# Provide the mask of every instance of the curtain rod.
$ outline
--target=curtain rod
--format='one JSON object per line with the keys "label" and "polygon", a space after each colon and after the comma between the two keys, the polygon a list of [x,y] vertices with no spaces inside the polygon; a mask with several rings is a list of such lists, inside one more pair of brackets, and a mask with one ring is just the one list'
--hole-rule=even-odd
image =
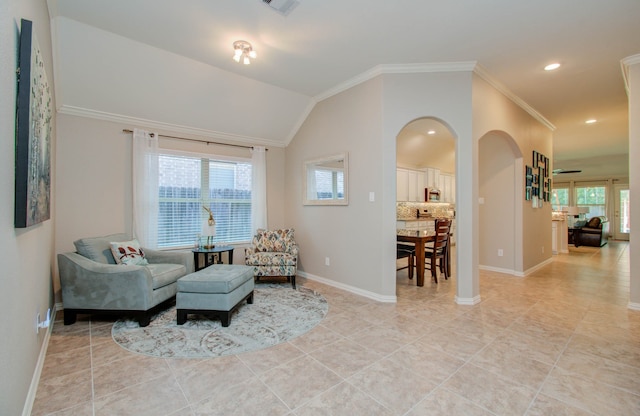
{"label": "curtain rod", "polygon": [[[174,139],[190,141],[194,142],[205,143],[208,145],[212,144],[228,146],[252,149],[255,147],[251,146],[234,144],[218,142],[209,141],[187,138],[158,134],[159,137],[169,138]],[[123,132],[128,133],[133,133],[133,130],[127,129],[123,129]],[[156,133],[150,133],[152,136]],[[265,152],[269,150],[265,148]]]}

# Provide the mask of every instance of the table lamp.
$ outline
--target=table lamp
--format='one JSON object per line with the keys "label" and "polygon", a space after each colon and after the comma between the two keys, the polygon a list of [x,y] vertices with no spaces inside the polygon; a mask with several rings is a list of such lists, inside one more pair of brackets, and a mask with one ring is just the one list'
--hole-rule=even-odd
{"label": "table lamp", "polygon": [[202,235],[205,239],[204,248],[207,249],[211,249],[215,247],[213,240],[216,234],[215,221],[211,210],[204,206],[202,207],[208,212],[208,218],[203,221],[202,226]]}
{"label": "table lamp", "polygon": [[571,206],[567,208],[567,216],[569,220],[568,223],[569,227],[572,228],[574,224],[575,220],[576,217],[580,214],[579,209],[579,208],[575,206]]}

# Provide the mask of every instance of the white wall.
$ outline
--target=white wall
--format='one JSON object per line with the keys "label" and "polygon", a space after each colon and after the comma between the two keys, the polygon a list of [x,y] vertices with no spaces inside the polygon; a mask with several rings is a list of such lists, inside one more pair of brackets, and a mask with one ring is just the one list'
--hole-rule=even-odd
{"label": "white wall", "polygon": [[[503,232],[494,243],[512,249],[508,264],[500,266],[515,273],[541,264],[551,256],[551,218],[549,204],[544,208],[535,210],[523,205],[523,167],[522,154],[529,155],[534,149],[551,157],[551,132],[547,127],[470,70],[460,72],[382,75],[317,104],[287,150],[287,216],[297,231],[297,239],[301,245],[301,270],[313,276],[329,280],[337,285],[359,289],[388,299],[395,294],[395,201],[396,137],[407,123],[422,117],[431,117],[444,121],[456,137],[457,227],[458,275],[457,301],[461,303],[476,303],[479,299],[479,246],[494,238],[495,234],[480,235],[478,202],[480,164],[484,165],[486,176],[495,166],[503,167],[498,180],[487,180],[485,189],[501,208],[510,207],[512,221],[498,224]],[[306,207],[302,205],[300,169],[304,160],[342,151],[350,152],[350,204],[345,207]],[[478,143],[485,134],[493,132],[508,139],[498,155],[489,150],[483,158],[479,157]],[[370,191],[376,194],[376,202],[366,202]],[[331,267],[324,264],[325,256],[331,258]],[[545,253],[535,252],[541,245],[547,249]],[[510,192],[502,193],[503,186],[511,186]],[[491,216],[497,221],[501,215]]]}
{"label": "white wall", "polygon": [[[545,203],[542,208],[534,209],[529,201],[524,201],[524,165],[531,165],[532,150],[535,150],[553,160],[552,143],[552,132],[550,128],[534,118],[482,78],[476,74],[473,83],[473,136],[478,140],[490,132],[497,131],[502,132],[512,139],[522,156],[522,160],[515,160],[516,165],[515,174],[517,175],[514,194],[515,218],[514,236],[497,217],[488,226],[492,228],[500,227],[504,232],[497,235],[482,234],[479,241],[480,245],[498,244],[504,246],[512,241],[516,241],[515,254],[515,272],[523,274],[543,264],[551,259],[551,203]],[[480,163],[493,163],[491,156],[487,155]],[[514,152],[517,158],[519,152]]]}
{"label": "white wall", "polygon": [[[46,314],[47,309],[53,306],[51,285],[54,221],[50,220],[25,229],[14,229],[14,195],[16,84],[17,56],[21,18],[31,20],[43,57],[49,83],[53,83],[51,43],[48,12],[44,1],[30,0],[0,0],[0,91],[0,190],[0,251],[2,255],[2,275],[0,281],[0,302],[6,315],[0,322],[0,415],[20,415],[23,411],[46,332],[41,330],[37,336],[35,324],[36,313]],[[55,194],[55,161],[52,159],[52,201]],[[55,154],[55,131],[52,136],[52,154]],[[52,204],[51,216],[55,216],[55,204]]]}
{"label": "white wall", "polygon": [[[395,287],[391,289],[383,287],[381,236],[382,201],[386,191],[383,187],[383,172],[380,166],[382,155],[382,80],[378,77],[318,103],[286,150],[286,210],[287,224],[296,229],[295,237],[300,247],[300,270],[313,276],[328,279],[339,285],[347,285],[372,294],[395,299]],[[349,156],[348,186],[349,206],[303,206],[302,187],[302,167],[305,160],[338,154],[346,151]],[[375,202],[368,202],[369,192],[375,192]],[[330,258],[330,266],[325,265],[325,257]],[[395,207],[395,178],[393,194]]]}
{"label": "white wall", "polygon": [[[132,183],[131,179],[132,163],[132,135],[121,130],[137,127],[132,125],[67,115],[58,115],[57,187],[56,202],[57,206],[55,248],[56,253],[74,250],[73,241],[79,238],[105,235],[123,232],[132,233]],[[267,153],[268,220],[271,227],[284,226],[284,148],[269,147]],[[160,147],[193,152],[216,154],[251,158],[250,150],[246,149],[170,139],[160,137]],[[238,254],[234,256],[234,263],[243,263],[244,255],[238,250]],[[59,283],[56,272],[55,286],[56,294],[59,298]],[[169,131],[156,131],[161,134],[177,136]]]}
{"label": "white wall", "polygon": [[[329,280],[336,284],[355,288],[381,300],[395,300],[396,188],[396,137],[407,123],[422,117],[432,117],[445,121],[454,132],[469,140],[471,136],[471,76],[469,72],[420,74],[382,75],[317,104],[287,149],[287,215],[296,229],[296,237],[301,247],[301,269],[306,273]],[[311,207],[302,205],[302,187],[300,175],[303,160],[333,154],[342,151],[349,151],[349,205],[342,207]],[[375,202],[368,202],[369,192],[375,192]],[[331,257],[331,266],[324,266],[325,257]]]}
{"label": "white wall", "polygon": [[640,164],[630,162],[637,161],[640,156],[640,55],[636,55],[625,60],[628,67],[628,80],[629,112],[629,186],[631,199],[630,208],[630,215],[632,227],[636,227],[636,232],[630,233],[630,307],[640,310],[640,233],[638,232],[640,221]]}
{"label": "white wall", "polygon": [[[479,246],[479,261],[481,266],[493,270],[512,274],[516,268],[516,248],[523,243],[516,243],[516,202],[520,195],[516,193],[516,179],[520,176],[516,170],[516,158],[519,154],[513,151],[511,143],[513,139],[505,134],[498,132],[489,132],[479,141],[479,199],[483,201],[479,203],[479,232],[481,244]],[[498,250],[502,250],[503,256],[498,256]]]}
{"label": "white wall", "polygon": [[472,102],[471,97],[472,75],[471,66],[468,71],[433,73],[384,75],[384,112],[382,164],[384,193],[384,207],[382,221],[384,238],[381,249],[384,260],[383,267],[386,289],[395,291],[395,208],[396,202],[395,147],[396,137],[405,125],[413,120],[424,117],[432,117],[440,120],[447,125],[456,139],[456,223],[457,235],[456,239],[457,259],[456,271],[457,275],[457,301],[463,303],[476,303],[479,299],[479,282],[477,244],[477,208],[475,204],[477,200],[477,144],[472,139]]}
{"label": "white wall", "polygon": [[229,134],[236,139],[251,140],[253,145],[258,139],[268,145],[275,144],[282,146],[313,103],[311,98],[241,76],[89,26],[67,18],[58,17],[54,21],[57,40],[56,69],[59,95],[58,104],[68,113],[86,111],[125,116]]}

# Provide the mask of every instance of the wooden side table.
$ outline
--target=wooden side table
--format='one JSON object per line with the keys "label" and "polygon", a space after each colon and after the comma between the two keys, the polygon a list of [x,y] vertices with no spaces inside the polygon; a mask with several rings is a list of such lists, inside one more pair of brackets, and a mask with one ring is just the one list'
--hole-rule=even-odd
{"label": "wooden side table", "polygon": [[[233,255],[234,247],[230,246],[217,246],[211,249],[197,248],[192,250],[194,254],[194,263],[195,271],[198,271],[207,267],[213,264],[223,264],[222,253],[227,253],[228,259],[228,264],[233,264]],[[201,262],[200,261],[201,257],[204,257],[203,266],[200,266]]]}

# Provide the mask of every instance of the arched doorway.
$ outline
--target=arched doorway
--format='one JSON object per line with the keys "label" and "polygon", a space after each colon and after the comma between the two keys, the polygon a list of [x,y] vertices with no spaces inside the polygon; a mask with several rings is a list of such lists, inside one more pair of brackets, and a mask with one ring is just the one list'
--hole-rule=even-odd
{"label": "arched doorway", "polygon": [[479,144],[479,262],[481,269],[496,271],[516,275],[522,272],[523,267],[522,244],[522,218],[523,200],[522,196],[523,178],[523,159],[522,154],[515,141],[510,135],[502,131],[491,131],[480,137]]}
{"label": "arched doorway", "polygon": [[[433,227],[435,218],[440,217],[448,217],[454,219],[453,234],[455,235],[456,155],[456,139],[450,127],[440,119],[432,117],[425,117],[411,121],[403,127],[396,137],[396,210],[397,228],[417,229]],[[424,285],[432,284],[431,278],[425,275]],[[455,244],[455,236],[451,243]]]}

